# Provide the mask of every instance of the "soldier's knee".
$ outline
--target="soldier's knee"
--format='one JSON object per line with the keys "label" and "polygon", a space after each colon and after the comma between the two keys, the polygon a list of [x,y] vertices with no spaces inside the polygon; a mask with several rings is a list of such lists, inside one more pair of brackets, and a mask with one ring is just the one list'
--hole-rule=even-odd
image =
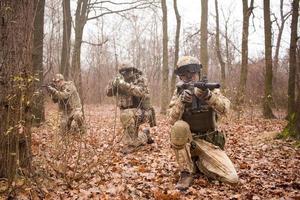
{"label": "soldier's knee", "polygon": [[171,144],[173,148],[182,148],[184,147],[186,143],[190,142],[191,138],[191,133],[189,125],[184,121],[180,120],[176,122],[175,123],[172,127],[171,130],[170,138]]}
{"label": "soldier's knee", "polygon": [[134,113],[130,110],[125,110],[121,113],[120,118],[120,120],[123,126],[127,126],[133,123],[134,123]]}

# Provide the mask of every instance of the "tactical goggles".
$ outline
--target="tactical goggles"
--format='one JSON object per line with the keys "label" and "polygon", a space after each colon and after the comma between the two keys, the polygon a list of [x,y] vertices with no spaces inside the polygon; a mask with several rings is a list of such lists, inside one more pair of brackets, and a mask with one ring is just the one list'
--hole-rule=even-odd
{"label": "tactical goggles", "polygon": [[197,64],[188,64],[190,65],[185,65],[178,68],[174,71],[175,74],[179,76],[183,76],[190,73],[199,73],[201,68],[202,68],[202,65],[200,64],[201,65]]}

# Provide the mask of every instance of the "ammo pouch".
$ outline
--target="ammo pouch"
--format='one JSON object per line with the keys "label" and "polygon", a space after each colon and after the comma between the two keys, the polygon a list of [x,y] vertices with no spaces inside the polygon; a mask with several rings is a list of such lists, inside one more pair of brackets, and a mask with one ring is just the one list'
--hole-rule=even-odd
{"label": "ammo pouch", "polygon": [[194,133],[204,133],[208,132],[215,131],[216,127],[216,114],[211,107],[208,107],[207,110],[186,110],[183,114],[182,119],[188,123],[190,127],[191,132]]}
{"label": "ammo pouch", "polygon": [[120,98],[119,103],[120,109],[123,109],[136,108],[140,107],[141,102],[140,104],[141,98],[139,97],[132,96],[126,95],[122,95]]}
{"label": "ammo pouch", "polygon": [[132,100],[133,106],[134,108],[141,107],[142,101],[141,103],[142,99],[141,97],[132,96]]}

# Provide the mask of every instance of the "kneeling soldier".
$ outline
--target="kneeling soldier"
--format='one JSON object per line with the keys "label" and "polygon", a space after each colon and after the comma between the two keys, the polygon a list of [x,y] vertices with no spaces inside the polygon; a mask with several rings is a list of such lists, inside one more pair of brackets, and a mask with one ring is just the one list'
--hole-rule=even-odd
{"label": "kneeling soldier", "polygon": [[79,129],[81,133],[85,133],[84,123],[84,119],[82,110],[82,106],[80,98],[74,83],[71,81],[65,81],[63,75],[61,74],[56,74],[54,79],[53,80],[53,84],[47,86],[47,90],[48,90],[54,103],[58,103],[59,107],[59,110],[62,111],[62,115],[61,119],[60,128],[62,133],[66,133],[66,132],[70,131],[73,120],[74,121]]}
{"label": "kneeling soldier", "polygon": [[124,131],[123,142],[125,148],[121,151],[124,153],[129,153],[133,151],[138,147],[147,143],[150,144],[154,142],[150,135],[149,129],[144,129],[143,132],[139,132],[139,126],[147,121],[151,127],[156,125],[155,116],[154,110],[150,103],[149,91],[147,86],[146,79],[140,70],[127,64],[123,64],[119,70],[119,75],[115,77],[113,81],[108,84],[106,91],[108,96],[114,96],[118,95],[118,105],[121,111],[120,116],[120,120]]}
{"label": "kneeling soldier", "polygon": [[[168,119],[172,126],[170,137],[171,145],[174,150],[177,161],[181,171],[180,178],[176,186],[178,190],[185,190],[193,183],[193,174],[198,170],[207,176],[225,182],[234,184],[238,182],[238,177],[235,169],[232,163],[223,150],[225,143],[225,134],[217,130],[217,114],[226,114],[230,105],[230,101],[220,93],[220,89],[211,88],[211,90],[207,88],[197,88],[195,83],[199,83],[200,69],[202,66],[196,57],[184,56],[179,59],[175,72],[179,77],[181,81],[177,85],[177,87],[169,105],[168,114]],[[183,87],[183,85],[188,86],[189,87]]]}

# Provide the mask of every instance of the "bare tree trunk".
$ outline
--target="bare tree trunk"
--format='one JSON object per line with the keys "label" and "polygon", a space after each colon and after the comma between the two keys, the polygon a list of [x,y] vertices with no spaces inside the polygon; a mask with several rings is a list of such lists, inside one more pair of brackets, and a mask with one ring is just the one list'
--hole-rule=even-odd
{"label": "bare tree trunk", "polygon": [[298,18],[299,0],[293,0],[292,5],[292,14],[291,33],[290,46],[290,50],[289,55],[290,53],[289,64],[289,70],[288,89],[288,115],[290,119],[292,115],[295,111],[295,86],[296,66],[296,57],[297,37],[297,30]]}
{"label": "bare tree trunk", "polygon": [[59,68],[60,73],[64,75],[65,79],[67,79],[67,81],[69,77],[70,59],[70,51],[71,45],[70,41],[71,33],[71,24],[72,20],[70,6],[70,0],[63,0],[62,4],[63,8],[63,38],[61,56],[61,61],[60,70]]}
{"label": "bare tree trunk", "polygon": [[[297,99],[295,107],[297,108],[296,115],[296,121],[295,126],[296,131],[294,132],[298,133],[294,136],[299,140],[300,138],[300,92],[298,92]],[[296,68],[297,74],[297,91],[300,91],[300,40],[298,40],[297,57],[297,70]],[[298,14],[299,12],[299,5],[298,8],[296,8],[294,9],[298,9]],[[299,14],[298,15],[299,18]],[[299,23],[298,21],[297,23]]]}
{"label": "bare tree trunk", "polygon": [[218,0],[215,0],[216,19],[216,47],[218,59],[221,67],[221,78],[222,88],[225,89],[226,89],[226,85],[225,80],[226,82],[225,71],[225,62],[224,62],[222,57],[220,44],[219,37],[219,19],[218,4]]}
{"label": "bare tree trunk", "polygon": [[31,135],[30,131],[32,118],[31,110],[34,81],[33,77],[32,56],[34,8],[34,1],[30,0],[17,1],[9,0],[0,0],[0,60],[0,153],[0,177],[6,177],[10,187],[18,170],[22,169],[23,173],[30,169],[31,159]]}
{"label": "bare tree trunk", "polygon": [[80,58],[81,54],[81,47],[83,34],[83,30],[87,20],[87,12],[88,0],[78,0],[77,5],[77,7],[75,15],[75,40],[73,49],[72,62],[72,77],[74,81],[78,91],[81,98],[83,101],[83,97],[82,82]]}
{"label": "bare tree trunk", "polygon": [[248,67],[248,45],[249,25],[249,19],[251,14],[253,10],[253,6],[254,0],[251,0],[249,8],[248,5],[248,0],[242,0],[243,4],[243,23],[242,42],[242,62],[241,67],[240,78],[237,96],[237,105],[239,106],[244,103],[245,93],[246,85],[247,81]]}
{"label": "bare tree trunk", "polygon": [[[299,140],[300,138],[300,91],[299,93],[300,87],[300,41],[298,41],[298,49],[296,48],[297,46],[297,29],[299,13],[299,0],[293,0],[292,5],[292,18],[291,29],[290,52],[290,63],[289,70],[290,68],[289,75],[289,83],[288,87],[289,97],[288,123],[282,133],[281,133],[283,137],[293,137]],[[291,99],[291,96],[295,97],[295,71],[297,74],[297,100]],[[294,103],[292,106],[292,101],[294,101]],[[298,59],[297,57],[296,53],[297,55],[298,53]]]}
{"label": "bare tree trunk", "polygon": [[[177,0],[173,0],[174,11],[175,13],[177,25],[176,28],[175,45],[175,53],[173,69],[175,70],[176,68],[179,55],[179,43],[180,33],[181,21],[181,17],[178,11],[177,4]],[[171,95],[175,89],[176,80],[176,76],[174,72],[174,70],[172,74],[171,85]]]}
{"label": "bare tree trunk", "polygon": [[229,18],[227,18],[225,22],[225,39],[226,55],[226,59],[227,67],[228,75],[231,76],[232,64],[232,56],[229,49],[229,42],[230,44],[228,33],[228,24]]}
{"label": "bare tree trunk", "polygon": [[268,0],[264,0],[264,22],[265,42],[265,66],[266,70],[265,77],[265,94],[263,104],[263,113],[264,117],[269,118],[275,118],[271,108],[271,105],[273,101],[272,92],[272,81],[273,77],[272,66],[272,39],[271,32],[272,26],[271,28],[270,11],[270,1]]}
{"label": "bare tree trunk", "polygon": [[161,98],[161,111],[159,111],[163,114],[166,114],[166,110],[168,105],[169,97],[168,76],[169,72],[168,65],[168,40],[167,13],[167,9],[166,0],[161,0],[161,2],[163,17],[162,23],[163,27],[163,59],[162,76],[161,89],[162,87]]}
{"label": "bare tree trunk", "polygon": [[200,61],[203,66],[203,73],[206,77],[208,74],[208,51],[207,47],[208,33],[207,29],[208,13],[208,1],[206,0],[201,0],[201,24],[200,31],[201,29],[200,37],[201,35],[200,44]]}
{"label": "bare tree trunk", "polygon": [[278,34],[276,45],[274,59],[274,79],[276,76],[279,64],[279,53],[281,41],[285,23],[288,18],[289,18],[290,14],[289,12],[285,14],[283,14],[283,0],[280,0],[280,20],[281,20],[280,24],[276,21],[278,28],[279,31]]}
{"label": "bare tree trunk", "polygon": [[[44,14],[45,0],[35,0],[34,3],[35,16],[34,21],[34,30],[33,34],[34,38],[33,43],[33,49],[32,60],[35,77],[39,80],[35,83],[35,88],[40,88],[43,83],[43,49],[44,27]],[[33,121],[35,124],[39,124],[45,120],[44,96],[42,90],[38,90],[38,92],[34,97],[34,104],[32,105]]]}

